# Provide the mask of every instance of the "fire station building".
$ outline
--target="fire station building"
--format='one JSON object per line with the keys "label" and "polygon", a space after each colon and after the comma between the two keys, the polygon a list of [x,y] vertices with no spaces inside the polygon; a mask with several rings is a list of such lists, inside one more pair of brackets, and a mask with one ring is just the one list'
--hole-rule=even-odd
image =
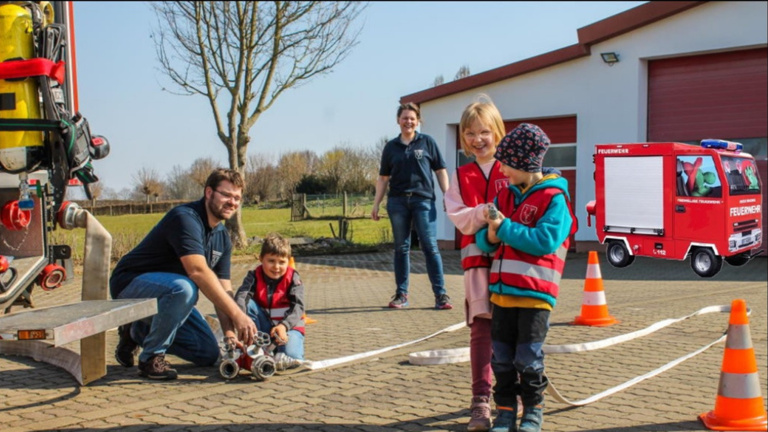
{"label": "fire station building", "polygon": [[[499,108],[508,131],[523,121],[538,124],[550,137],[552,144],[545,158],[545,165],[558,168],[568,180],[579,225],[575,238],[577,251],[595,249],[597,238],[593,227],[587,227],[585,205],[595,198],[592,157],[595,144],[672,141],[696,144],[707,137],[743,142],[745,151],[755,156],[762,181],[764,234],[766,230],[765,195],[768,151],[768,2],[732,1],[652,1],[577,30],[579,43],[404,96],[399,102],[415,102],[420,106],[423,121],[422,132],[431,135],[440,145],[451,173],[455,168],[470,161],[462,154],[457,125],[463,109],[481,93],[488,95]],[[457,248],[457,232],[445,213],[438,215],[438,239],[442,248]]]}

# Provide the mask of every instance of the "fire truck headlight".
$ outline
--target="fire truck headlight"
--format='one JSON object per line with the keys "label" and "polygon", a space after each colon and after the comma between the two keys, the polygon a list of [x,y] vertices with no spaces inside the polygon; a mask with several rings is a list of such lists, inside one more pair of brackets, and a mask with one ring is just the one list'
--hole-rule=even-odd
{"label": "fire truck headlight", "polygon": [[737,242],[734,240],[729,240],[729,249],[731,250],[735,250],[737,246]]}

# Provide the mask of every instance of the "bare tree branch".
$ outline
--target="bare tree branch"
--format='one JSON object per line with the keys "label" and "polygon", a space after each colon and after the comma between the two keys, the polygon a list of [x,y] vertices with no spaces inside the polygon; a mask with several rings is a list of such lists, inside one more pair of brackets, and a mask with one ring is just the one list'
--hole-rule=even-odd
{"label": "bare tree branch", "polygon": [[[263,113],[271,107],[283,92],[308,82],[316,76],[328,73],[351,53],[362,28],[356,26],[356,21],[368,3],[346,1],[167,1],[152,3],[159,24],[152,34],[160,68],[176,86],[180,94],[205,96],[208,100],[219,140],[227,149],[229,167],[243,173],[247,160],[247,147],[250,141],[249,132]],[[241,226],[241,214],[227,222],[236,247],[240,247],[246,238]]]}

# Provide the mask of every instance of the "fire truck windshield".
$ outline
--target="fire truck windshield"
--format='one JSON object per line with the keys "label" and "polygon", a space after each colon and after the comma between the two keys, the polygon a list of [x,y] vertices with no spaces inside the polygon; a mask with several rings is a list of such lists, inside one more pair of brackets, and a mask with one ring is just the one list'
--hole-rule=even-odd
{"label": "fire truck windshield", "polygon": [[754,161],[750,159],[722,155],[723,170],[728,183],[731,195],[741,195],[760,194],[760,184],[757,169]]}

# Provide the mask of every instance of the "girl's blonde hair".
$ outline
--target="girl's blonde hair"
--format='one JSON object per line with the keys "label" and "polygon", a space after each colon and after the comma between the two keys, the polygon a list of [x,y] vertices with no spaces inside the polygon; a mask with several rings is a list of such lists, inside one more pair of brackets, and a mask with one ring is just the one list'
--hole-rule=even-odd
{"label": "girl's blonde hair", "polygon": [[505,135],[505,129],[503,120],[499,111],[488,96],[484,94],[477,95],[476,101],[467,106],[462,114],[459,126],[459,134],[463,151],[466,156],[472,155],[469,145],[465,139],[464,133],[471,125],[476,120],[485,125],[489,126],[493,134],[493,144],[495,148]]}

